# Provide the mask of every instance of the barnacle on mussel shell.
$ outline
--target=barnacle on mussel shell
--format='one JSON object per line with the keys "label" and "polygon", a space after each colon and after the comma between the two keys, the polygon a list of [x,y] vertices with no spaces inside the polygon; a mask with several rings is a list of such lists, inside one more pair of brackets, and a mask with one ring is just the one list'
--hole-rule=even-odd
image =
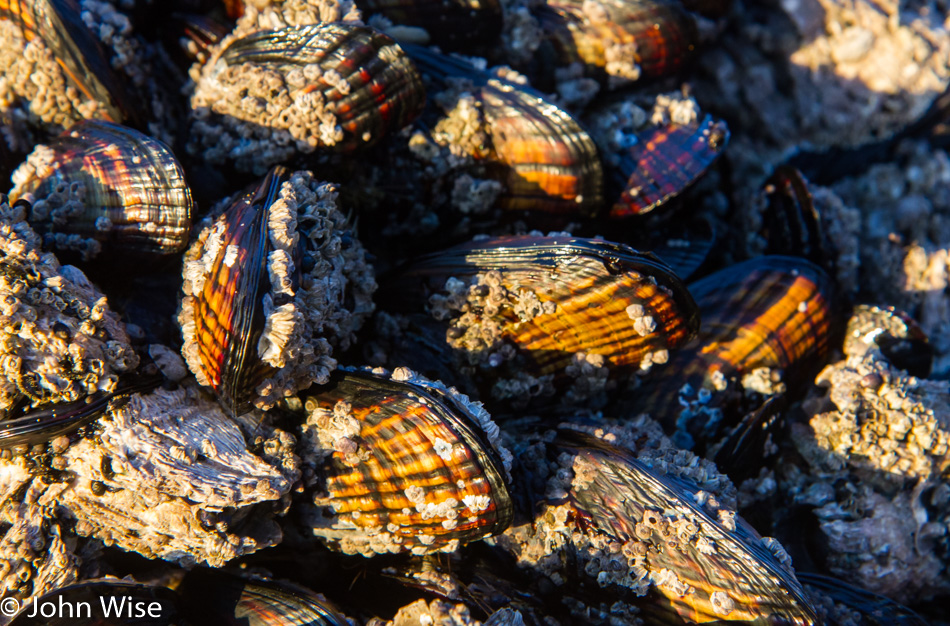
{"label": "barnacle on mussel shell", "polygon": [[276,166],[256,189],[241,196],[220,213],[204,219],[202,233],[184,256],[184,297],[178,318],[184,335],[183,356],[200,384],[212,386],[232,414],[242,413],[251,403],[266,407],[314,382],[325,383],[336,363],[330,356],[334,346],[346,350],[355,332],[373,309],[371,295],[376,285],[360,244],[346,228],[346,220],[336,207],[336,187],[315,181],[310,172],[291,172]]}
{"label": "barnacle on mussel shell", "polygon": [[137,131],[101,121],[83,121],[46,144],[37,146],[24,163],[13,174],[14,187],[10,193],[11,203],[23,198],[32,205],[28,217],[32,226],[43,236],[45,245],[61,251],[77,251],[86,260],[97,255],[104,245],[112,252],[126,254],[169,254],[182,251],[186,245],[191,223],[193,201],[181,167],[169,149],[162,143]]}
{"label": "barnacle on mussel shell", "polygon": [[[642,78],[656,78],[674,73],[688,60],[699,41],[695,21],[679,0],[599,0],[595,2],[576,0],[545,0],[534,10],[546,39],[536,56],[545,60],[546,44],[552,50],[555,64],[562,66],[580,62],[588,75],[602,80],[610,87],[625,85]],[[546,70],[545,63],[538,63],[542,71]]]}
{"label": "barnacle on mussel shell", "polygon": [[391,374],[350,371],[338,373],[326,387],[307,393],[304,399],[308,418],[302,429],[301,451],[317,505],[303,519],[313,533],[344,552],[365,554],[407,551],[417,555],[435,551],[453,551],[461,544],[502,532],[512,520],[512,503],[508,492],[510,453],[498,442],[499,430],[481,405],[437,382],[430,381],[402,367]]}
{"label": "barnacle on mussel shell", "polygon": [[0,39],[4,40],[4,51],[12,54],[11,62],[2,64],[2,72],[11,79],[8,83],[15,95],[28,101],[31,111],[45,122],[67,126],[78,119],[100,117],[117,123],[138,119],[137,111],[124,85],[112,69],[105,49],[82,20],[80,4],[75,0],[3,0],[0,5]]}
{"label": "barnacle on mussel shell", "polygon": [[[410,324],[424,328],[436,325],[444,335],[444,347],[463,377],[473,376],[488,388],[493,398],[526,401],[530,396],[554,391],[552,384],[578,401],[602,393],[608,381],[667,362],[669,351],[685,343],[699,328],[698,310],[685,287],[666,265],[652,255],[640,253],[626,246],[595,239],[520,236],[479,240],[420,258],[388,281],[383,295],[388,311],[412,315]],[[425,355],[417,366],[432,369],[431,355]],[[404,348],[393,359],[414,358]]]}
{"label": "barnacle on mussel shell", "polygon": [[0,196],[0,342],[0,415],[10,417],[15,409],[22,406],[40,407],[51,404],[75,402],[98,392],[108,393],[114,390],[120,374],[134,370],[139,363],[123,325],[109,307],[106,299],[76,267],[60,265],[54,255],[40,252],[40,239],[25,220],[30,205],[23,201],[10,208],[5,196]]}
{"label": "barnacle on mussel shell", "polygon": [[695,124],[683,125],[672,123],[653,127],[637,135],[637,142],[620,156],[619,169],[627,177],[620,199],[612,206],[611,217],[620,217],[647,213],[681,192],[698,179],[723,151],[728,143],[729,134],[724,122],[714,122],[710,116],[706,116],[703,120]]}
{"label": "barnacle on mussel shell", "polygon": [[732,422],[722,407],[730,394],[757,392],[767,396],[784,391],[792,369],[822,356],[828,350],[834,322],[834,290],[831,280],[820,268],[805,260],[791,257],[765,256],[728,267],[690,285],[689,289],[701,311],[702,321],[698,336],[673,355],[670,364],[649,381],[629,404],[637,410],[647,411],[675,436],[677,443],[687,448],[710,445]]}
{"label": "barnacle on mussel shell", "polygon": [[192,135],[188,148],[210,163],[233,162],[238,169],[263,174],[270,166],[300,153],[308,153],[320,147],[346,151],[375,144],[386,134],[409,124],[421,111],[425,97],[420,76],[398,45],[385,35],[370,28],[343,23],[321,23],[257,32],[222,41],[195,78],[196,86],[192,101]]}
{"label": "barnacle on mussel shell", "polygon": [[521,565],[568,589],[578,590],[592,584],[617,599],[633,603],[647,623],[700,623],[721,620],[816,624],[815,614],[792,570],[785,551],[774,540],[761,538],[735,511],[735,490],[713,465],[671,445],[655,423],[643,417],[612,424],[564,424],[555,437],[529,438],[519,453],[523,469],[546,479],[544,497],[531,526],[514,527],[498,542],[516,555]]}
{"label": "barnacle on mussel shell", "polygon": [[588,134],[568,112],[547,100],[528,86],[477,69],[465,60],[440,55],[422,47],[406,45],[407,50],[425,75],[438,81],[444,88],[432,98],[447,113],[435,123],[431,132],[431,141],[446,148],[457,159],[468,159],[474,168],[484,168],[485,177],[497,180],[505,187],[495,203],[501,209],[540,211],[572,215],[592,216],[600,207],[602,200],[603,173],[595,144]]}

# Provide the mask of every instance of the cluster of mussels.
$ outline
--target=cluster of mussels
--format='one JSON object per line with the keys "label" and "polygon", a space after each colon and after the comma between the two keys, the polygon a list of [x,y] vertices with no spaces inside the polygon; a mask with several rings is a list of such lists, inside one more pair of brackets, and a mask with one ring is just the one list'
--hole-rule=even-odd
{"label": "cluster of mussels", "polygon": [[[950,160],[942,149],[949,143],[950,9],[946,1],[768,0],[0,0],[0,174],[9,179],[0,203],[0,623],[272,624],[517,626],[731,623],[859,626],[946,624],[950,577]],[[919,280],[892,277],[926,267]]]}

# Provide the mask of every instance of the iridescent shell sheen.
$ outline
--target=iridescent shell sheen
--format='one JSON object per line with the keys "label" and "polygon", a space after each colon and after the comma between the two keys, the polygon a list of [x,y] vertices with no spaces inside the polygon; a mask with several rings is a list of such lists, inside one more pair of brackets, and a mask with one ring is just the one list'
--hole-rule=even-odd
{"label": "iridescent shell sheen", "polygon": [[14,186],[10,195],[11,201],[25,199],[33,205],[28,218],[32,226],[42,235],[47,246],[62,251],[77,251],[86,259],[96,256],[104,247],[111,252],[136,255],[177,253],[184,249],[189,234],[194,203],[181,166],[172,153],[163,143],[132,129],[101,121],[82,121],[46,144],[38,146],[13,175]]}
{"label": "iridescent shell sheen", "polygon": [[584,65],[588,74],[597,77],[607,77],[620,84],[642,78],[656,78],[674,73],[689,59],[698,42],[698,34],[693,16],[683,8],[679,0],[601,0],[594,2],[575,0],[546,0],[535,12],[548,39],[555,50],[558,64],[563,65],[579,62]]}
{"label": "iridescent shell sheen", "polygon": [[603,196],[603,172],[596,146],[588,134],[568,112],[547,100],[528,86],[508,81],[478,70],[468,63],[455,58],[445,57],[418,46],[405,46],[423,72],[446,85],[446,89],[433,97],[447,110],[449,118],[459,108],[473,111],[478,118],[474,128],[465,128],[465,136],[455,135],[453,125],[441,121],[435,125],[436,132],[442,132],[453,146],[451,151],[464,153],[486,167],[488,176],[502,183],[505,188],[497,202],[498,207],[508,210],[523,210],[591,216],[600,208]]}
{"label": "iridescent shell sheen", "polygon": [[729,133],[724,122],[715,122],[708,116],[696,125],[669,124],[650,128],[637,136],[638,142],[621,154],[619,168],[627,179],[620,198],[611,209],[610,217],[623,217],[642,214],[653,210],[677,195],[702,176],[723,151],[728,143]]}
{"label": "iridescent shell sheen", "polygon": [[213,220],[209,217],[199,237],[186,254],[183,273],[185,297],[178,317],[185,341],[182,351],[188,365],[201,384],[211,386],[234,415],[242,412],[253,403],[265,407],[314,382],[325,382],[336,363],[330,356],[333,344],[344,349],[352,342],[352,335],[372,309],[371,295],[376,286],[360,245],[346,230],[346,220],[335,206],[336,190],[331,184],[317,182],[309,172],[291,172],[277,166],[254,191],[242,195]]}
{"label": "iridescent shell sheen", "polygon": [[38,36],[52,52],[58,63],[74,86],[86,97],[99,103],[108,120],[118,123],[134,122],[138,119],[137,112],[124,85],[113,71],[106,51],[82,20],[80,4],[75,0],[0,0],[0,19],[10,19],[19,26],[24,38],[29,41]]}
{"label": "iridescent shell sheen", "polygon": [[431,382],[402,367],[391,375],[350,371],[336,374],[327,386],[307,392],[304,399],[308,417],[302,441],[304,463],[313,465],[316,478],[314,502],[317,507],[305,520],[316,535],[344,552],[365,554],[410,551],[415,554],[453,550],[461,544],[502,532],[510,523],[513,509],[508,490],[510,455],[498,442],[498,429],[481,406],[439,383]]}
{"label": "iridescent shell sheen", "polygon": [[631,576],[639,575],[660,593],[654,601],[642,604],[646,612],[673,610],[679,618],[695,624],[722,620],[809,625],[818,623],[816,614],[789,565],[781,560],[750,525],[686,479],[668,477],[621,450],[592,437],[566,432],[555,443],[556,447],[573,455],[574,480],[568,496],[578,525],[588,533],[604,533],[624,548],[621,552],[642,564],[632,568]]}
{"label": "iridescent shell sheen", "polygon": [[263,173],[270,165],[321,147],[345,152],[372,145],[411,122],[420,113],[426,97],[421,78],[400,47],[387,36],[370,28],[342,23],[323,23],[252,33],[236,39],[225,39],[202,69],[192,100],[192,143],[189,149],[212,161],[233,161],[240,169]]}
{"label": "iridescent shell sheen", "polygon": [[589,364],[600,372],[631,373],[668,361],[669,351],[685,343],[699,328],[698,310],[685,287],[667,266],[652,255],[640,253],[626,246],[595,239],[520,236],[479,240],[420,258],[386,283],[387,310],[406,313],[427,313],[444,331],[446,349],[452,349],[460,364],[475,370],[461,370],[489,382],[513,376],[553,377],[555,382],[566,382]]}

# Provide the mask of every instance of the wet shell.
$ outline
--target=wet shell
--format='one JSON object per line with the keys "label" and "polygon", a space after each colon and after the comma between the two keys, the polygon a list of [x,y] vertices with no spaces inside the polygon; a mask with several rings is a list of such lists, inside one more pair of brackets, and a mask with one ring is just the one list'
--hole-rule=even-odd
{"label": "wet shell", "polygon": [[101,121],[82,121],[45,145],[39,145],[13,175],[14,187],[9,195],[12,202],[23,198],[33,204],[28,218],[32,226],[43,236],[46,245],[62,251],[72,250],[81,253],[85,261],[97,255],[105,245],[107,250],[125,255],[178,253],[184,249],[190,229],[193,200],[181,166],[164,144],[135,130]]}
{"label": "wet shell", "polygon": [[291,624],[314,626],[348,626],[348,622],[331,603],[321,596],[303,587],[282,581],[265,580],[245,574],[236,574],[221,570],[197,569],[189,573],[182,584],[182,603],[189,617],[197,623],[252,624],[257,626]]}
{"label": "wet shell", "polygon": [[138,119],[137,111],[123,84],[113,71],[106,51],[82,20],[80,5],[74,0],[0,0],[0,18],[13,21],[20,29],[25,40],[29,42],[38,37],[48,47],[70,82],[87,98],[98,103],[101,110],[100,114],[110,121],[136,123]]}
{"label": "wet shell", "polygon": [[[778,384],[772,374],[788,377],[790,368],[803,366],[809,359],[820,359],[828,350],[834,316],[834,291],[831,279],[818,267],[805,260],[791,257],[766,256],[731,266],[690,285],[690,291],[700,308],[703,322],[698,336],[674,355],[669,366],[645,387],[636,406],[648,411],[670,432],[675,431],[678,445],[689,448],[699,439],[707,442],[722,426],[722,413],[713,399],[715,394],[725,391],[737,379],[752,375],[741,383],[747,389],[769,394],[784,388],[764,389],[761,385]],[[757,376],[760,372],[765,378],[759,385]]]}
{"label": "wet shell", "polygon": [[481,406],[451,389],[425,379],[402,367],[391,375],[348,372],[335,375],[329,386],[306,395],[307,422],[303,429],[302,452],[305,464],[314,464],[318,483],[314,501],[318,508],[306,520],[315,534],[344,552],[365,554],[408,551],[418,555],[439,550],[452,552],[461,544],[502,532],[511,523],[512,505],[507,486],[510,455],[498,442],[498,429]]}
{"label": "wet shell", "polygon": [[[912,610],[886,597],[849,584],[838,579],[810,572],[803,572],[798,574],[799,579],[819,609],[830,609],[829,613],[836,609],[836,605],[843,605],[861,617],[859,624],[870,626],[926,626],[926,622]],[[829,618],[825,623],[832,624],[841,623]],[[830,601],[833,606],[829,607],[825,600]]]}
{"label": "wet shell", "polygon": [[464,61],[442,56],[417,46],[406,47],[424,73],[441,81],[448,87],[434,97],[447,114],[434,125],[436,140],[446,143],[454,155],[467,156],[485,167],[488,176],[502,183],[505,188],[495,204],[501,209],[539,211],[572,215],[593,215],[600,207],[602,200],[603,172],[596,146],[588,134],[568,112],[546,100],[527,86],[507,81],[479,71]]}
{"label": "wet shell", "polygon": [[696,125],[669,124],[652,128],[637,135],[637,143],[620,156],[619,170],[627,179],[621,196],[611,209],[610,217],[623,217],[642,214],[653,210],[677,195],[702,176],[723,151],[728,143],[729,133],[725,123],[713,121],[709,115]]}
{"label": "wet shell", "polygon": [[[750,525],[687,480],[665,476],[621,450],[589,436],[564,432],[554,444],[572,455],[573,481],[568,495],[579,526],[589,534],[603,533],[621,546],[621,554],[633,562],[628,574],[659,591],[658,606],[672,608],[682,619],[696,623],[724,620],[743,621],[759,620],[804,625],[816,624],[818,619],[788,563],[782,561],[767,542]],[[788,559],[779,545],[775,551]],[[656,610],[645,604],[646,611]]]}
{"label": "wet shell", "polygon": [[564,66],[577,62],[583,64],[588,75],[599,78],[607,78],[608,87],[622,85],[642,78],[657,78],[675,73],[690,57],[699,40],[694,19],[678,0],[601,0],[597,2],[574,0],[547,0],[536,12],[545,34],[555,51],[558,64]]}
{"label": "wet shell", "polygon": [[477,44],[488,44],[497,39],[502,30],[503,14],[500,0],[360,0],[356,3],[367,18],[378,14],[401,26],[412,26],[424,29],[429,36],[430,42],[447,50],[462,49]]}
{"label": "wet shell", "polygon": [[192,101],[194,135],[190,150],[200,152],[209,162],[234,161],[239,169],[262,173],[269,166],[301,152],[308,153],[319,147],[347,151],[377,143],[384,135],[408,125],[421,111],[425,97],[421,78],[401,49],[387,36],[369,28],[341,23],[324,23],[253,33],[237,39],[226,39],[203,68]]}
{"label": "wet shell", "polygon": [[183,273],[185,297],[178,317],[184,337],[183,356],[200,383],[212,387],[232,414],[242,413],[253,403],[265,407],[314,382],[325,382],[336,363],[330,356],[333,344],[346,350],[356,329],[373,309],[371,295],[376,286],[360,245],[346,229],[346,220],[335,206],[336,188],[326,183],[318,183],[309,172],[291,172],[276,166],[255,190],[240,197],[213,220],[209,218],[199,237],[186,254]]}
{"label": "wet shell", "polygon": [[600,240],[565,237],[524,237],[483,239],[420,258],[387,284],[389,311],[418,312],[425,307],[432,318],[443,321],[446,343],[469,369],[474,364],[490,381],[504,376],[498,366],[510,360],[517,370],[535,377],[549,376],[565,382],[589,365],[604,375],[609,369],[629,373],[650,368],[653,363],[666,363],[670,350],[684,344],[699,327],[698,311],[684,286],[667,266],[652,255],[639,253],[629,247]]}
{"label": "wet shell", "polygon": [[765,251],[769,254],[776,254],[800,256],[822,266],[832,261],[829,251],[831,245],[823,229],[821,219],[805,179],[800,171],[790,166],[783,166],[778,168],[765,184],[759,203],[763,214],[761,234],[766,242]]}

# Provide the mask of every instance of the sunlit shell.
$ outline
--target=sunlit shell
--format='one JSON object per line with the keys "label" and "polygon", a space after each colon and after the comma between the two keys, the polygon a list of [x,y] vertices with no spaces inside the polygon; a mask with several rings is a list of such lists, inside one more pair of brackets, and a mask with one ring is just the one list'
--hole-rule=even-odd
{"label": "sunlit shell", "polygon": [[681,125],[672,123],[654,127],[637,135],[637,143],[623,153],[620,158],[619,168],[627,178],[621,197],[614,205],[610,213],[613,218],[646,213],[663,204],[681,192],[700,177],[724,150],[728,142],[729,132],[723,122],[716,122],[708,116],[696,125]]}
{"label": "sunlit shell", "polygon": [[[780,382],[769,377],[773,374],[787,376],[790,368],[803,366],[810,359],[819,359],[828,351],[834,318],[834,291],[831,279],[818,267],[805,260],[791,257],[766,256],[728,267],[691,285],[689,289],[701,311],[702,323],[698,336],[673,355],[669,367],[642,389],[636,405],[662,423],[668,432],[677,431],[677,443],[690,448],[697,438],[708,443],[723,426],[721,413],[713,397],[744,377],[760,372],[766,377],[760,384],[767,385]],[[771,392],[745,378],[742,382],[747,391]]]}
{"label": "sunlit shell", "polygon": [[392,375],[351,372],[337,374],[327,386],[306,394],[307,423],[303,428],[302,453],[304,463],[313,465],[317,483],[314,501],[318,508],[305,520],[317,535],[344,552],[365,554],[408,551],[418,555],[438,550],[453,551],[458,545],[502,532],[511,521],[512,505],[507,486],[511,455],[498,444],[498,429],[483,408],[454,391],[399,367]]}
{"label": "sunlit shell", "polygon": [[682,6],[678,0],[600,0],[595,2],[576,0],[548,0],[535,11],[546,34],[556,51],[559,65],[568,65],[575,62],[583,63],[588,74],[597,77],[609,77],[608,85],[620,85],[643,77],[656,78],[674,73],[689,59],[699,40],[694,19]]}
{"label": "sunlit shell", "polygon": [[336,190],[332,185],[315,181],[309,172],[290,172],[277,166],[254,191],[241,196],[214,220],[210,219],[186,255],[183,269],[185,294],[179,316],[184,338],[183,356],[200,383],[211,386],[234,415],[243,412],[252,403],[265,407],[314,382],[325,382],[336,363],[330,356],[333,345],[345,349],[353,339],[353,334],[373,308],[371,295],[376,286],[360,245],[346,229],[346,220],[336,207]]}
{"label": "sunlit shell", "polygon": [[445,57],[418,46],[407,46],[408,51],[424,73],[442,82],[447,87],[434,97],[447,114],[436,123],[433,130],[437,141],[445,142],[453,153],[473,159],[475,164],[483,164],[489,176],[504,184],[504,190],[496,202],[501,209],[540,211],[573,215],[592,215],[599,209],[602,201],[603,172],[595,144],[588,134],[568,112],[548,101],[529,87],[498,78],[456,58]]}
{"label": "sunlit shell", "polygon": [[548,377],[558,384],[592,376],[606,378],[609,372],[630,374],[667,361],[670,350],[684,344],[698,328],[699,320],[692,298],[674,273],[656,257],[605,241],[567,237],[520,237],[484,239],[420,258],[386,284],[387,310],[408,313],[426,313],[444,329],[445,349],[454,351],[465,375],[474,375],[495,384],[494,394],[504,396],[508,377]]}
{"label": "sunlit shell", "polygon": [[25,162],[13,174],[14,187],[9,195],[12,202],[23,198],[33,205],[28,217],[32,226],[42,235],[47,246],[62,251],[76,251],[86,260],[97,255],[104,247],[111,252],[130,254],[172,254],[184,250],[191,226],[192,195],[185,181],[182,167],[164,144],[135,130],[101,121],[83,121],[44,145],[37,146]]}
{"label": "sunlit shell", "polygon": [[377,143],[386,134],[402,128],[420,113],[425,99],[421,78],[401,49],[388,36],[369,28],[341,23],[325,23],[257,32],[223,42],[202,69],[192,101],[193,117],[191,150],[201,153],[210,162],[233,161],[240,169],[263,173],[270,165],[319,147],[347,151]]}
{"label": "sunlit shell", "polygon": [[138,119],[137,112],[125,87],[111,68],[107,52],[82,20],[80,4],[74,0],[0,0],[0,19],[9,19],[18,25],[26,42],[39,37],[52,52],[57,62],[73,85],[87,98],[98,103],[107,119],[117,123],[134,122]]}
{"label": "sunlit shell", "polygon": [[[817,624],[817,618],[793,572],[781,547],[763,538],[747,523],[689,481],[663,475],[620,449],[608,445],[592,437],[564,432],[555,446],[569,453],[574,476],[568,496],[579,527],[590,535],[604,534],[621,547],[621,555],[631,563],[627,574],[659,592],[656,605],[671,608],[682,619],[696,624],[721,620],[777,622],[804,625]],[[651,602],[644,602],[643,609],[652,613]]]}
{"label": "sunlit shell", "polygon": [[906,370],[909,374],[926,379],[930,373],[934,355],[928,338],[916,321],[906,313],[893,307],[880,307],[869,305],[856,305],[847,324],[843,349],[847,357],[863,356],[872,348],[878,348],[888,361],[896,367]]}

